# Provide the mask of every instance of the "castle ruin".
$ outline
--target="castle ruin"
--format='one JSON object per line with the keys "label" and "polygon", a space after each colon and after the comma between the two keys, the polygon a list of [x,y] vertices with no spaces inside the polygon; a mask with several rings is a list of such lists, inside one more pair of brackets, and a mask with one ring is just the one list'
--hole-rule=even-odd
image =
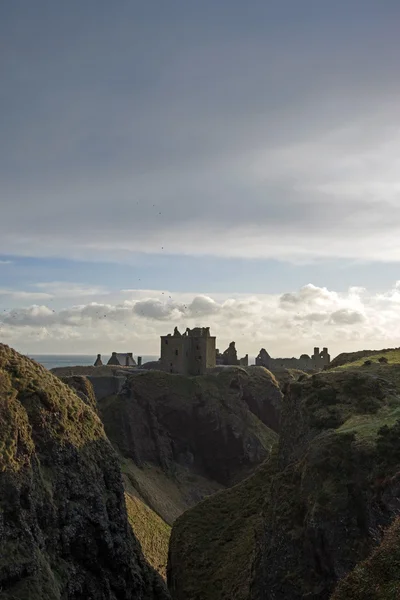
{"label": "castle ruin", "polygon": [[238,366],[248,366],[248,353],[242,358],[238,359],[237,352],[234,341],[229,344],[227,349],[221,354],[217,348],[216,353],[216,365],[222,365],[229,366],[227,365]]}
{"label": "castle ruin", "polygon": [[210,335],[210,327],[200,327],[192,329],[187,328],[185,333],[181,334],[176,326],[173,334],[169,334],[165,336],[161,336],[161,356],[160,360],[163,370],[172,373],[187,375],[202,375],[216,366],[216,337]]}
{"label": "castle ruin", "polygon": [[263,347],[256,358],[256,365],[265,367],[270,370],[277,370],[285,368],[292,368],[306,371],[313,370],[319,370],[330,364],[330,356],[326,347],[324,347],[321,353],[319,347],[315,347],[313,355],[311,357],[305,354],[301,355],[300,358],[272,358]]}

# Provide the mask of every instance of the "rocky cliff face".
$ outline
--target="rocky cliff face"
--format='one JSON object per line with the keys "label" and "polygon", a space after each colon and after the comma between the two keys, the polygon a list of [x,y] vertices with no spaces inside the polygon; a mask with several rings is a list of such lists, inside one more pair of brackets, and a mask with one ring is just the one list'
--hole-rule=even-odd
{"label": "rocky cliff face", "polygon": [[160,578],[144,560],[140,547],[128,524],[121,476],[116,456],[104,433],[100,419],[72,390],[40,366],[5,346],[0,346],[0,592],[4,600],[69,600],[92,599],[100,600],[167,599],[168,594]]}
{"label": "rocky cliff face", "polygon": [[231,370],[203,377],[193,378],[159,372],[140,373],[128,379],[120,394],[99,404],[102,417],[108,436],[124,456],[130,458],[140,467],[146,464],[156,465],[165,473],[173,475],[177,468],[183,468],[195,474],[212,480],[226,487],[244,476],[264,460],[277,436],[265,423],[278,427],[281,396],[278,386],[268,371],[264,370],[252,374],[239,370]]}
{"label": "rocky cliff face", "polygon": [[288,385],[283,404],[280,440],[269,460],[250,478],[237,486],[205,501],[179,518],[173,527],[170,549],[168,579],[173,597],[177,600],[212,600],[234,598],[238,600],[328,600],[338,582],[361,561],[365,560],[382,540],[382,533],[400,511],[400,422],[400,366],[377,366],[367,371],[361,368],[338,372],[324,372]]}
{"label": "rocky cliff face", "polygon": [[398,517],[395,521],[385,533],[382,543],[374,550],[369,558],[360,564],[345,578],[339,583],[331,600],[397,600],[400,595],[400,520]]}
{"label": "rocky cliff face", "polygon": [[83,376],[76,375],[74,376],[65,376],[60,378],[64,383],[74,390],[78,397],[86,403],[91,408],[97,413],[97,403],[95,395],[92,384],[87,377]]}

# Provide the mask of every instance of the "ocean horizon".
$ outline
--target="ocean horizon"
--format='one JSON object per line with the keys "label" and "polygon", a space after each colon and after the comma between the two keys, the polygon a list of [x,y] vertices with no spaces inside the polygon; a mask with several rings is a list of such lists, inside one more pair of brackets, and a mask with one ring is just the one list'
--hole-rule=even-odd
{"label": "ocean horizon", "polygon": [[[93,366],[98,354],[26,354],[26,356],[34,360],[49,370],[58,367],[91,366]],[[159,355],[143,355],[138,354],[133,356],[137,363],[137,357],[142,356],[142,364],[152,361],[156,361],[159,359]],[[254,364],[255,362],[255,357],[249,355],[249,365]],[[104,364],[106,364],[111,354],[104,354]]]}
{"label": "ocean horizon", "polygon": [[[58,367],[89,366],[93,365],[97,357],[97,354],[43,354],[27,354],[25,355],[34,360],[49,370]],[[137,356],[142,356],[142,363],[159,360],[159,356],[153,355],[142,355],[138,354],[133,356],[137,363]],[[112,353],[104,355],[104,362],[106,364]]]}

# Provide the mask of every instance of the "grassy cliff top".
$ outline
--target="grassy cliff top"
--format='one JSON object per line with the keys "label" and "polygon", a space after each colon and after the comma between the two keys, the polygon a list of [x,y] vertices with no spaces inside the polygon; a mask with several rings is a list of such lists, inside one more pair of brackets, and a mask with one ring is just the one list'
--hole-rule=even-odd
{"label": "grassy cliff top", "polygon": [[332,600],[397,600],[400,596],[400,518],[397,518],[387,531],[382,542],[369,558],[360,564],[345,578],[339,583],[332,597]]}
{"label": "grassy cliff top", "polygon": [[291,384],[291,394],[297,397],[302,407],[303,414],[307,416],[311,426],[318,430],[336,429],[340,432],[356,431],[361,435],[369,435],[377,432],[379,428],[385,425],[393,425],[400,417],[400,364],[395,363],[383,364],[377,362],[368,366],[359,366],[354,363],[347,364],[332,370],[322,372],[306,379]]}
{"label": "grassy cliff top", "polygon": [[78,398],[72,390],[35,361],[21,355],[7,346],[0,344],[0,421],[2,425],[0,429],[0,471],[17,470],[29,461],[34,450],[52,442],[63,444],[69,443],[77,447],[105,437],[103,426],[96,414]]}
{"label": "grassy cliff top", "polygon": [[388,348],[390,349],[374,350],[365,350],[348,353],[341,353],[330,362],[329,369],[348,365],[359,366],[369,359],[377,361],[381,357],[385,357],[392,363],[400,363],[400,348]]}
{"label": "grassy cliff top", "polygon": [[[351,564],[354,556],[361,556],[369,541],[354,529],[354,522],[368,510],[362,505],[365,491],[387,490],[393,478],[398,476],[400,457],[400,364],[378,364],[369,368],[352,365],[348,368],[322,372],[291,383],[283,402],[281,433],[278,448],[273,450],[270,459],[245,481],[204,501],[182,515],[174,524],[171,539],[168,578],[174,600],[200,599],[205,600],[247,600],[251,595],[255,580],[273,595],[279,589],[278,597],[299,598],[308,595],[316,598],[318,590],[332,590],[335,574],[315,575],[307,560],[307,548],[314,547],[313,523],[327,530],[327,539],[336,536],[332,543],[343,565]],[[267,528],[269,532],[264,547],[258,557],[263,533]],[[371,600],[397,599],[395,595],[371,596]],[[370,597],[344,594],[334,599],[354,598],[358,600]],[[340,545],[344,538],[348,547],[349,557]],[[261,567],[259,561],[262,555],[269,557]]]}
{"label": "grassy cliff top", "polygon": [[72,376],[85,376],[98,377],[111,376],[115,375],[119,372],[123,372],[127,374],[136,370],[136,367],[131,367],[111,365],[104,365],[96,367],[92,365],[76,365],[78,366],[56,367],[50,370],[53,374],[59,377]]}

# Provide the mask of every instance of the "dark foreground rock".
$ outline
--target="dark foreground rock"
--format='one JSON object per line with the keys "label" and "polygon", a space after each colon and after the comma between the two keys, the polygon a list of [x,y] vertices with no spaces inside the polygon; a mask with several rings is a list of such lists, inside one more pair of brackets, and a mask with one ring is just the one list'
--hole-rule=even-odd
{"label": "dark foreground rock", "polygon": [[[172,596],[177,600],[304,600],[328,600],[341,580],[361,563],[371,557],[383,538],[383,533],[400,512],[400,365],[379,365],[367,372],[361,368],[338,372],[324,372],[288,385],[283,404],[280,441],[267,462],[245,481],[206,500],[180,517],[173,526],[169,555],[168,579]],[[400,598],[400,581],[390,580],[391,599]],[[387,596],[346,596],[342,594],[336,598],[382,598]]]}
{"label": "dark foreground rock", "polygon": [[105,435],[100,419],[71,389],[36,363],[20,355],[6,346],[0,345],[0,597],[5,600],[133,600],[168,599],[168,594],[160,578],[144,559],[139,545],[128,524],[122,482],[117,458]]}
{"label": "dark foreground rock", "polygon": [[230,486],[250,472],[267,457],[277,436],[271,427],[277,430],[279,425],[281,394],[276,382],[268,371],[261,368],[253,373],[238,369],[227,370],[220,373],[201,377],[187,377],[160,372],[143,372],[129,378],[118,395],[99,402],[100,411],[108,436],[124,456],[130,458],[139,466],[150,463],[159,467],[166,473],[173,474],[177,466],[188,469],[196,474],[213,480],[224,486]]}

